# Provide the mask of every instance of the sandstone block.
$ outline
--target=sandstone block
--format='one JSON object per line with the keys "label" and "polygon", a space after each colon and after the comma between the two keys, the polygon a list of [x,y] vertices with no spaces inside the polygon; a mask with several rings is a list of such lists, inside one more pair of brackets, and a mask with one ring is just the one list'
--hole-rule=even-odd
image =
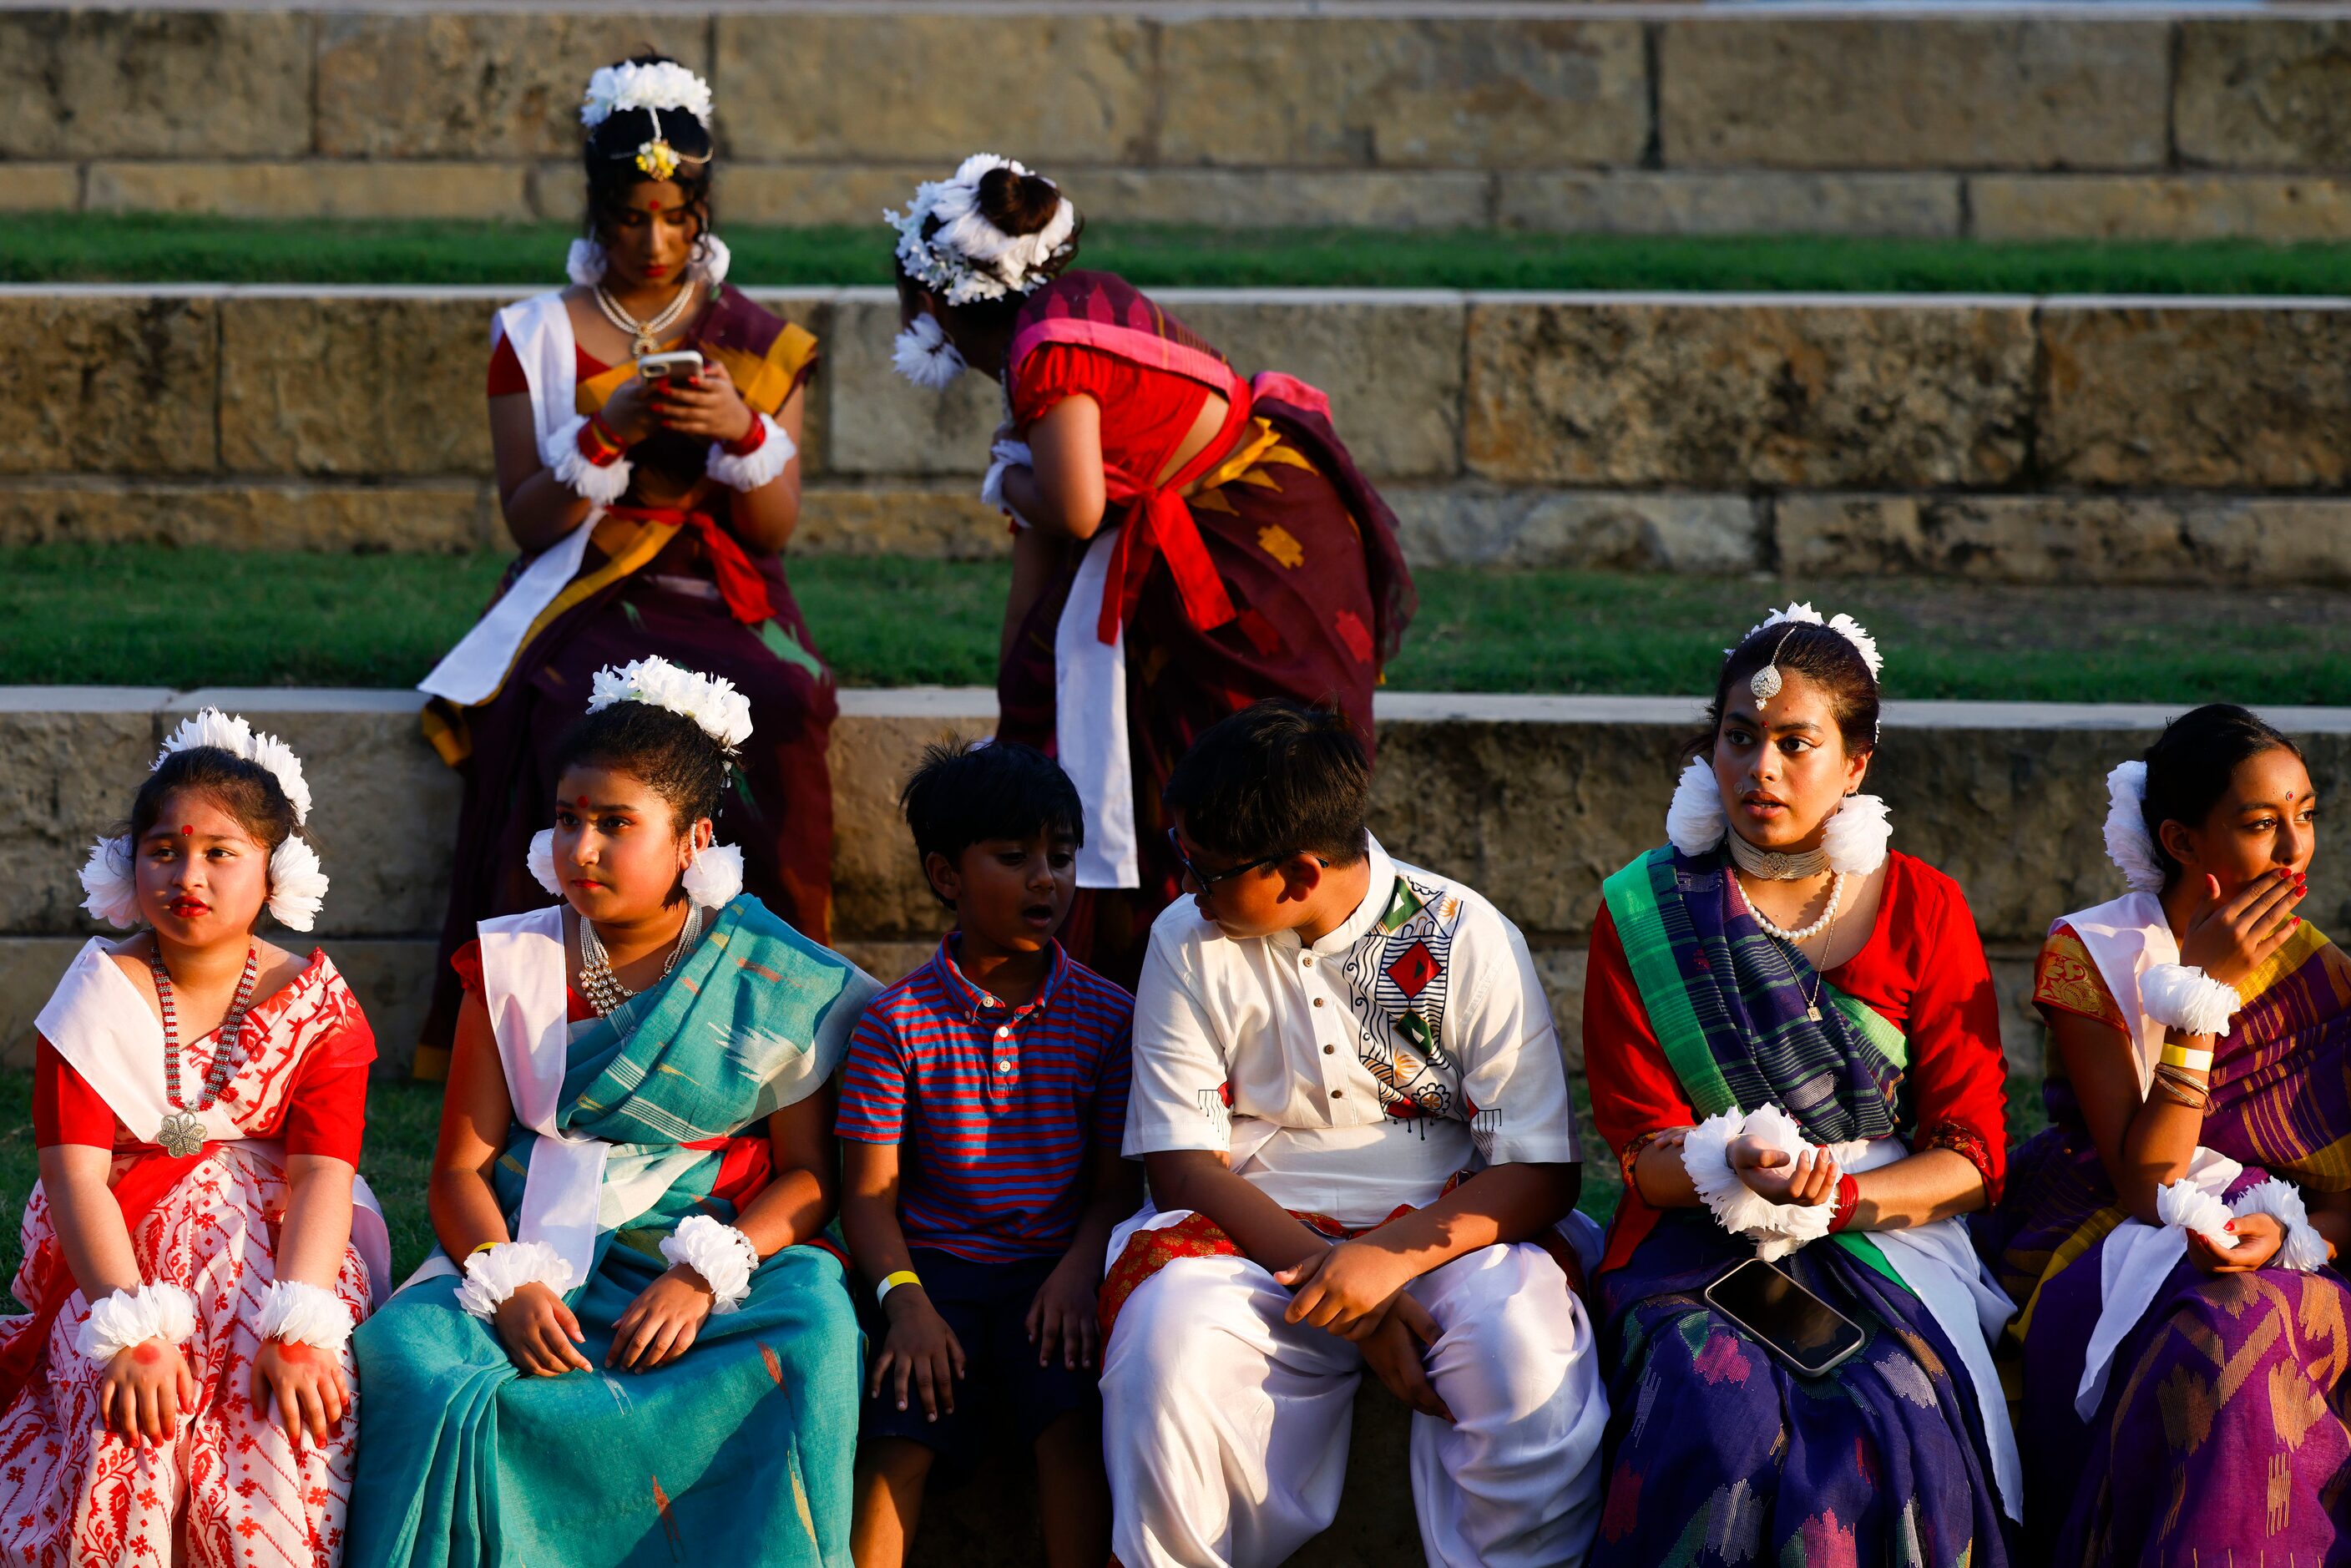
{"label": "sandstone block", "polygon": [[1744,496],[1503,489],[1475,486],[1389,486],[1383,493],[1398,517],[1400,539],[1414,566],[1465,566],[1725,573],[1757,570],[1764,565],[1761,532],[1754,503]]}
{"label": "sandstone block", "polygon": [[[154,710],[170,694],[157,690],[121,688],[84,691],[68,709],[42,711],[28,706],[21,687],[12,701],[0,703],[0,754],[8,759],[0,771],[0,850],[15,871],[5,928],[15,934],[66,935],[100,929],[79,907],[85,895],[77,876],[94,841],[115,832],[129,811],[132,794],[154,758]],[[57,977],[53,972],[40,991],[43,999]]]}
{"label": "sandstone block", "polygon": [[1158,155],[1166,163],[1487,168],[1627,164],[1638,162],[1650,131],[1644,43],[1636,22],[1432,17],[1418,18],[1199,19],[1166,23],[1161,47],[1164,116]]}
{"label": "sandstone block", "polygon": [[1064,183],[1088,218],[1129,223],[1188,224],[1236,228],[1289,225],[1437,230],[1486,227],[1490,223],[1491,179],[1484,172],[1384,170],[1270,170],[1150,168],[1073,171]]}
{"label": "sandstone block", "polygon": [[2351,453],[2340,437],[2351,410],[2351,383],[2341,371],[2351,350],[2351,310],[2327,304],[2210,303],[2117,305],[2052,301],[2038,312],[2043,353],[2035,457],[2050,479],[2061,485],[2204,489],[2313,489],[2340,487],[2351,473]]}
{"label": "sandstone block", "polygon": [[2009,581],[2168,584],[2193,580],[2240,586],[2351,584],[2351,504],[2334,499],[2168,497],[1802,495],[1782,497],[1775,506],[1781,567],[1791,575],[1933,574]]}
{"label": "sandstone block", "polygon": [[867,704],[898,708],[894,713],[852,715],[845,702],[843,718],[833,729],[828,755],[834,789],[834,924],[837,936],[868,942],[935,940],[950,920],[925,882],[898,809],[897,791],[924,746],[938,740],[992,735],[995,726],[992,694],[970,694],[980,700],[946,703],[936,714],[915,714],[908,704],[890,702],[887,694],[872,694]]}
{"label": "sandstone block", "polygon": [[2351,180],[2234,173],[2230,175],[1973,176],[1968,181],[1974,237],[1990,241],[2102,239],[2181,241],[2237,238],[2275,243],[2340,241],[2351,237]]}
{"label": "sandstone block", "polygon": [[580,96],[591,71],[652,46],[706,75],[709,69],[709,18],[688,12],[632,14],[332,13],[319,17],[317,151],[329,158],[502,159],[579,156]]}
{"label": "sandstone block", "polygon": [[383,296],[240,297],[223,302],[221,403],[223,464],[233,472],[278,475],[487,475],[491,465],[482,390],[495,301],[457,297],[415,298]]}
{"label": "sandstone block", "polygon": [[525,214],[525,171],[520,164],[310,161],[261,163],[100,162],[90,168],[87,205],[90,210],[172,212],[264,218],[434,218],[512,219]]}
{"label": "sandstone block", "polygon": [[1062,12],[1018,18],[946,13],[861,15],[797,10],[787,14],[724,14],[716,18],[715,89],[725,147],[745,160],[921,161],[941,177],[979,144],[1058,172],[1061,164],[1143,161],[1151,136],[1151,35],[1146,25],[1134,18]]}
{"label": "sandstone block", "polygon": [[1943,174],[1782,173],[1750,171],[1729,173],[1539,171],[1506,171],[1498,175],[1497,226],[1545,232],[1657,235],[1706,234],[1821,234],[1934,237],[1957,236],[1960,227],[1959,178]]}
{"label": "sandstone block", "polygon": [[[800,226],[862,225],[870,229],[876,256],[887,255],[893,239],[881,224],[883,209],[904,206],[919,182],[941,177],[943,170],[936,162],[872,166],[840,163],[760,164],[730,162],[719,175],[718,194],[726,220]],[[542,216],[576,218],[581,204],[580,174],[569,165],[549,165],[539,187]],[[1085,205],[1083,190],[1072,181],[1072,196]]]}
{"label": "sandstone block", "polygon": [[1010,554],[1010,538],[1003,515],[979,502],[975,483],[950,483],[937,487],[874,489],[819,486],[804,491],[799,523],[791,544],[794,555],[882,556],[966,560],[999,559]]}
{"label": "sandstone block", "polygon": [[429,1007],[435,976],[436,937],[376,938],[338,936],[329,955],[362,1007],[375,1036],[378,1054],[370,1074],[379,1080],[409,1081],[416,1049]]}
{"label": "sandstone block", "polygon": [[1857,304],[1811,298],[1684,302],[1666,298],[1474,298],[1469,310],[1465,448],[1470,473],[1497,482],[1698,487],[1999,485],[2018,476],[2027,457],[2033,351],[2031,307],[2025,300]]}
{"label": "sandstone block", "polygon": [[2168,24],[2155,19],[1978,18],[1944,16],[1785,16],[1764,13],[1667,20],[1658,29],[1659,121],[1667,167],[1889,169],[2158,168],[2168,161]]}
{"label": "sandstone block", "polygon": [[219,157],[290,157],[311,150],[311,17],[296,13],[258,10],[112,10],[75,8],[0,12],[0,101],[9,107],[0,129],[0,158]]}
{"label": "sandstone block", "polygon": [[2179,155],[2188,163],[2226,167],[2325,170],[2351,168],[2351,22],[2275,15],[2254,17],[2184,19],[2179,25],[2179,76],[2173,109]]}
{"label": "sandstone block", "polygon": [[507,548],[493,488],[479,483],[359,487],[279,484],[130,482],[99,479],[0,483],[0,547],[57,542],[149,543],[275,550],[446,552]]}
{"label": "sandstone block", "polygon": [[942,393],[916,388],[892,370],[891,348],[899,328],[895,295],[883,289],[847,290],[836,309],[822,376],[828,409],[827,474],[839,477],[968,476],[974,491],[987,466],[988,446],[1004,413],[1003,393],[988,377],[967,372]]}
{"label": "sandstone block", "polygon": [[161,294],[145,297],[62,293],[0,297],[0,383],[9,390],[0,400],[0,474],[202,473],[217,466],[215,420],[219,307],[214,301]]}
{"label": "sandstone block", "polygon": [[76,209],[81,205],[81,172],[77,165],[69,163],[10,162],[5,182],[0,183],[0,210],[21,212],[63,212]]}

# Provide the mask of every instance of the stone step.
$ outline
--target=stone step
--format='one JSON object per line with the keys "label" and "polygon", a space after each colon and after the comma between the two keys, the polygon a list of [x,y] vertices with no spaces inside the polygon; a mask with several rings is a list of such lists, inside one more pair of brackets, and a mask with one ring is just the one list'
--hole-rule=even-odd
{"label": "stone step", "polygon": [[[576,98],[589,70],[652,42],[711,77],[719,108],[724,211],[739,221],[855,225],[981,144],[1044,164],[1099,218],[1135,221],[1664,233],[1814,232],[2030,239],[2094,237],[2340,239],[2351,235],[2341,105],[2351,83],[2340,5],[1753,6],[1311,0],[974,5],[774,1],[680,7],[313,5],[0,9],[0,97],[19,109],[0,130],[10,206],[306,216],[577,217]],[[1057,91],[1002,91],[1050,58]]]}
{"label": "stone step", "polygon": [[[1281,368],[1324,388],[1358,461],[1389,491],[1421,562],[1844,573],[1928,572],[2014,580],[2351,584],[2351,453],[2339,437],[2351,411],[2351,299],[1167,289],[1157,295],[1248,371]],[[0,287],[0,340],[37,344],[0,407],[0,541],[147,538],[274,548],[447,549],[500,546],[481,394],[491,314],[520,289],[180,286]],[[811,494],[802,549],[966,557],[1000,553],[1005,530],[974,495],[1001,394],[976,375],[939,395],[908,386],[888,366],[897,306],[889,289],[753,290],[824,340],[803,444]]]}
{"label": "stone step", "polygon": [[[0,923],[0,1060],[22,1060],[32,1019],[89,925],[76,875],[92,839],[115,828],[162,736],[198,706],[222,705],[283,736],[306,758],[316,798],[313,824],[333,885],[316,936],[354,976],[393,1067],[413,1045],[444,902],[458,786],[419,737],[413,693],[342,690],[0,687],[0,857],[17,869],[16,894]],[[1682,697],[1514,696],[1391,692],[1380,694],[1374,829],[1399,856],[1459,875],[1487,893],[1526,932],[1560,1016],[1571,1061],[1576,1064],[1584,947],[1603,877],[1658,841],[1682,744],[1702,723],[1702,704]],[[2140,752],[2172,709],[2164,706],[1923,702],[1889,704],[1875,786],[1892,808],[1896,843],[1960,880],[1995,962],[2017,1055],[2037,1065],[2037,1030],[2019,996],[2047,922],[2120,891],[2102,847],[2105,772]],[[941,925],[894,811],[895,789],[925,742],[993,728],[994,695],[984,689],[845,690],[834,738],[836,936],[861,962],[893,978],[924,955]],[[2351,780],[2351,709],[2278,708],[2268,716],[2303,743],[2322,796]],[[2351,864],[2321,858],[2306,914],[2327,929],[2351,921]]]}

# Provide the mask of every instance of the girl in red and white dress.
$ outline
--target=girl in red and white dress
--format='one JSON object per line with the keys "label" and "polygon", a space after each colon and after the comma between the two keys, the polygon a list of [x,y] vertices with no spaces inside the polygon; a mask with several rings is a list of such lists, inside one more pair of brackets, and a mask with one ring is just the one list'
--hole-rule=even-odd
{"label": "girl in red and white dress", "polygon": [[41,1178],[26,1204],[15,1293],[29,1313],[0,1321],[0,1563],[51,1567],[167,1563],[209,1568],[338,1562],[354,1448],[356,1393],[347,1340],[382,1288],[390,1260],[382,1216],[357,1175],[373,1036],[356,1000],[322,951],[302,958],[254,936],[265,907],[279,925],[308,931],[328,885],[301,828],[311,803],[298,760],[284,743],[210,708],[180,726],[134,800],[128,835],[99,842],[82,876],[90,913],[137,935],[85,945],[39,1017],[34,1114]]}

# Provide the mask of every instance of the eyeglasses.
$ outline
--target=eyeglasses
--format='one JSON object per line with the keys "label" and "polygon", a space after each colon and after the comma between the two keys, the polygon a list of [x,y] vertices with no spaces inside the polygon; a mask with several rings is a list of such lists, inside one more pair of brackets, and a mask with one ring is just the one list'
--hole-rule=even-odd
{"label": "eyeglasses", "polygon": [[1168,842],[1185,871],[1204,893],[1222,883],[1253,871],[1277,864],[1288,857],[1286,852],[1262,857],[1214,873],[1203,872],[1185,852],[1176,830],[1172,827],[1167,830]]}

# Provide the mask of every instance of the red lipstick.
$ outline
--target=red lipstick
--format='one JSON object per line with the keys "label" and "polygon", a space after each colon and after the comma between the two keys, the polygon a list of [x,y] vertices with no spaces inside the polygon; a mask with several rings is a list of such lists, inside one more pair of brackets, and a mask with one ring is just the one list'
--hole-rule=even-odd
{"label": "red lipstick", "polygon": [[184,896],[172,900],[168,906],[171,913],[183,919],[192,919],[210,912],[210,906],[202,900],[192,896]]}

